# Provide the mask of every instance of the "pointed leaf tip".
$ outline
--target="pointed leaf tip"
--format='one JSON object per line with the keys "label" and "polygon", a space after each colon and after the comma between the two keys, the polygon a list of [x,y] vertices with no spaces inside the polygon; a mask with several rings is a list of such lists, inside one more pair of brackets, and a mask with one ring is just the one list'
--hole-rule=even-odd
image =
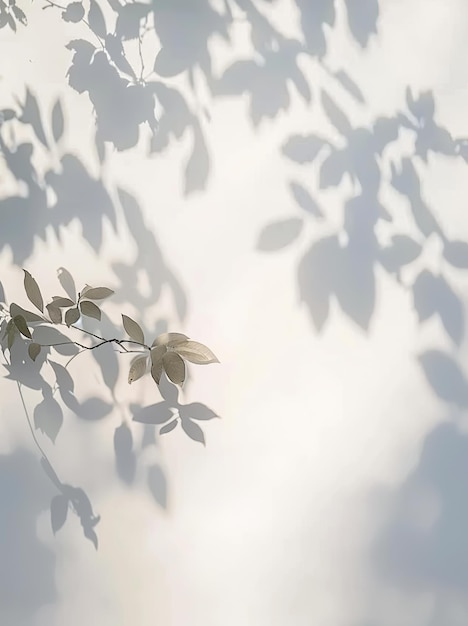
{"label": "pointed leaf tip", "polygon": [[131,318],[124,314],[122,314],[123,325],[125,330],[132,340],[138,343],[144,344],[144,335],[143,331],[138,323]]}
{"label": "pointed leaf tip", "polygon": [[32,276],[27,270],[23,269],[24,273],[24,286],[28,299],[43,313],[43,299],[38,284]]}
{"label": "pointed leaf tip", "polygon": [[212,351],[205,345],[195,341],[190,340],[174,346],[174,351],[178,353],[183,358],[195,364],[202,364],[219,363],[219,361]]}
{"label": "pointed leaf tip", "polygon": [[130,384],[140,378],[144,375],[146,371],[147,363],[148,358],[146,354],[135,358],[131,364],[128,376],[128,383]]}

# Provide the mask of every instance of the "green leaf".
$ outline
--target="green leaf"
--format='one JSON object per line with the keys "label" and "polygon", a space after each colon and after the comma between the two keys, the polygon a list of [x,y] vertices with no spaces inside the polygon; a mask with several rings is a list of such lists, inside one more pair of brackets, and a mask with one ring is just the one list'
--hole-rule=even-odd
{"label": "green leaf", "polygon": [[75,307],[68,310],[65,315],[65,323],[69,326],[77,322],[80,318],[80,313],[77,307]]}
{"label": "green leaf", "polygon": [[53,296],[53,302],[46,306],[48,306],[52,305],[52,306],[61,308],[62,307],[70,307],[75,305],[75,302],[69,298],[64,297],[60,296]]}
{"label": "green leaf", "polygon": [[49,303],[51,304],[46,305],[47,310],[49,314],[49,316],[51,320],[54,324],[60,324],[62,321],[62,311],[53,303]]}
{"label": "green leaf", "polygon": [[107,30],[105,20],[103,13],[98,3],[94,0],[90,0],[90,7],[88,15],[88,20],[90,27],[95,34],[102,38],[106,38]]}
{"label": "green leaf", "polygon": [[57,495],[52,499],[50,507],[51,519],[51,524],[54,535],[62,528],[66,521],[68,512],[69,504],[68,498],[62,494]]}
{"label": "green leaf", "polygon": [[132,340],[138,343],[144,344],[144,335],[142,330],[138,323],[126,315],[122,314],[123,325],[125,330]]}
{"label": "green leaf", "polygon": [[24,272],[24,286],[28,299],[43,313],[43,300],[38,284],[32,276],[27,270],[23,270]]}
{"label": "green leaf", "polygon": [[15,325],[22,335],[30,339],[32,338],[28,327],[26,321],[23,316],[19,315],[18,315],[13,318],[14,322]]}
{"label": "green leaf", "polygon": [[174,421],[170,422],[162,427],[159,431],[160,436],[161,435],[166,434],[172,431],[177,425],[177,420],[172,420]]}
{"label": "green leaf", "polygon": [[168,377],[174,384],[178,385],[182,385],[185,380],[186,372],[185,364],[182,358],[175,352],[166,352],[163,356],[163,366]]}
{"label": "green leaf", "polygon": [[128,383],[130,384],[140,378],[144,375],[146,371],[147,363],[148,358],[146,354],[135,358],[131,364],[128,376]]}
{"label": "green leaf", "polygon": [[24,309],[15,303],[11,303],[9,311],[12,318],[13,318],[17,315],[22,315],[27,322],[32,323],[45,321],[40,316],[33,312],[28,311]]}
{"label": "green leaf", "polygon": [[37,343],[33,342],[31,342],[28,346],[28,354],[32,361],[35,361],[41,350],[41,345]]}
{"label": "green leaf", "polygon": [[64,116],[63,111],[60,100],[58,99],[55,104],[52,111],[52,132],[54,139],[56,143],[60,140],[64,132]]}
{"label": "green leaf", "polygon": [[190,340],[183,343],[178,344],[173,348],[180,356],[189,361],[196,364],[200,364],[219,363],[219,361],[212,351],[205,345],[195,341]]}
{"label": "green leaf", "polygon": [[155,338],[151,346],[161,346],[166,345],[170,347],[174,346],[176,343],[183,342],[190,339],[184,334],[180,333],[168,332],[170,333],[164,333]]}
{"label": "green leaf", "polygon": [[101,318],[101,311],[97,305],[92,302],[88,301],[82,301],[80,304],[80,309],[82,314],[95,319],[100,320]]}
{"label": "green leaf", "polygon": [[94,288],[90,287],[86,288],[82,292],[82,296],[86,295],[86,298],[93,300],[98,300],[106,298],[114,294],[114,290],[104,287],[100,287]]}

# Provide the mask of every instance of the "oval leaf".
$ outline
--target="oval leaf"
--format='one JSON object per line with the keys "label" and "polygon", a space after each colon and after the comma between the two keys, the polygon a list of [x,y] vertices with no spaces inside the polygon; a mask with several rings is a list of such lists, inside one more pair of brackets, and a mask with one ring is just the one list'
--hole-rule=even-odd
{"label": "oval leaf", "polygon": [[55,142],[58,142],[61,138],[63,134],[64,130],[64,118],[63,111],[60,100],[57,100],[53,108],[52,113],[52,132]]}
{"label": "oval leaf", "polygon": [[185,380],[186,372],[185,364],[182,358],[175,352],[166,352],[163,357],[163,365],[166,373],[168,377],[174,384],[178,385],[182,385]]}
{"label": "oval leaf", "polygon": [[54,324],[60,324],[62,321],[62,314],[61,310],[52,303],[46,306],[49,316],[51,320]]}
{"label": "oval leaf", "polygon": [[172,431],[177,425],[177,420],[172,420],[174,421],[170,422],[162,427],[159,431],[160,436],[161,435],[166,434]]}
{"label": "oval leaf", "polygon": [[144,344],[144,335],[142,330],[138,323],[126,315],[122,314],[123,325],[125,330],[132,340],[138,343]]}
{"label": "oval leaf", "polygon": [[28,311],[24,309],[15,303],[11,303],[9,311],[12,318],[18,315],[22,315],[27,322],[32,323],[45,321],[40,316],[33,312]]}
{"label": "oval leaf", "polygon": [[193,363],[198,364],[220,363],[219,361],[212,351],[205,345],[195,341],[190,340],[183,343],[178,344],[173,348],[181,357]]}
{"label": "oval leaf", "polygon": [[83,290],[82,295],[86,295],[86,298],[93,300],[98,300],[106,298],[114,294],[114,290],[104,287],[91,288],[93,287]]}
{"label": "oval leaf", "polygon": [[12,347],[17,335],[18,335],[18,331],[16,327],[12,321],[10,320],[12,323],[7,328],[7,346],[10,351]]}
{"label": "oval leaf", "polygon": [[99,5],[95,0],[90,0],[90,7],[88,15],[88,21],[91,28],[95,34],[102,38],[105,38],[107,33],[106,25],[103,13]]}
{"label": "oval leaf", "polygon": [[77,307],[75,307],[68,310],[65,315],[65,323],[69,326],[75,323],[79,320],[80,316],[80,313]]}
{"label": "oval leaf", "polygon": [[28,299],[43,313],[43,300],[38,284],[32,276],[27,270],[23,270],[24,272],[24,286]]}
{"label": "oval leaf", "polygon": [[52,529],[54,534],[63,527],[66,521],[68,512],[69,502],[67,498],[62,494],[56,496],[52,499],[50,508],[51,516],[51,523]]}
{"label": "oval leaf", "polygon": [[19,315],[18,315],[14,317],[14,323],[17,328],[21,333],[24,336],[30,339],[32,338],[29,329],[25,320],[23,316]]}
{"label": "oval leaf", "polygon": [[161,360],[157,362],[152,364],[151,371],[151,375],[156,384],[159,385],[160,383],[161,378],[163,370],[163,365],[162,358]]}
{"label": "oval leaf", "polygon": [[180,342],[190,340],[185,334],[172,332],[167,332],[169,333],[164,333],[155,338],[151,346],[169,346],[171,347]]}
{"label": "oval leaf", "polygon": [[33,342],[28,345],[28,354],[32,361],[35,361],[41,350],[41,345],[37,343]]}
{"label": "oval leaf", "polygon": [[82,301],[80,304],[80,309],[82,314],[95,319],[100,320],[101,318],[101,310],[97,305],[92,302],[88,301]]}
{"label": "oval leaf", "polygon": [[57,271],[57,275],[60,283],[63,288],[69,297],[73,300],[76,298],[76,289],[74,280],[70,273],[65,267],[60,267]]}
{"label": "oval leaf", "polygon": [[128,376],[128,383],[130,384],[140,378],[145,374],[147,365],[147,355],[143,355],[135,358],[131,364]]}
{"label": "oval leaf", "polygon": [[75,302],[69,298],[58,296],[53,296],[53,302],[46,306],[60,307],[58,308],[65,307],[71,307],[75,305]]}
{"label": "oval leaf", "polygon": [[187,435],[193,440],[201,443],[205,446],[205,437],[203,431],[198,424],[189,419],[183,419],[181,423],[182,428]]}

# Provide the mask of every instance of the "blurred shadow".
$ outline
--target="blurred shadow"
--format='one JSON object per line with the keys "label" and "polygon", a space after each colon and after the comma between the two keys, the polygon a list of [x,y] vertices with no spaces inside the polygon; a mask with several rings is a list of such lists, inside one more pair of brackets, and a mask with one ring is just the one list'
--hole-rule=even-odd
{"label": "blurred shadow", "polygon": [[[406,92],[408,112],[396,112],[394,116],[377,118],[370,126],[353,128],[346,114],[326,91],[322,90],[320,99],[323,111],[339,139],[334,141],[317,134],[294,134],[283,143],[283,153],[286,158],[302,166],[308,165],[318,170],[318,188],[324,190],[340,187],[345,181],[351,185],[352,196],[344,203],[342,227],[313,243],[298,263],[299,296],[306,305],[316,330],[322,332],[328,319],[332,302],[336,302],[343,313],[363,330],[368,331],[374,313],[377,295],[376,272],[380,267],[402,285],[402,270],[420,258],[426,239],[435,235],[441,241],[444,257],[448,263],[460,269],[468,269],[468,242],[449,240],[431,209],[423,198],[415,163],[419,160],[426,161],[430,152],[453,158],[463,156],[464,140],[456,139],[435,121],[435,104],[431,93],[424,93],[415,98],[409,88]],[[433,274],[424,268],[410,286],[420,323],[437,314],[454,344],[460,345],[464,337],[465,325],[462,300],[445,276]],[[390,183],[393,189],[407,198],[413,221],[419,232],[418,239],[394,230],[389,243],[382,246],[377,235],[377,225],[382,221],[391,224],[394,217],[380,201],[383,178],[381,161],[384,150],[398,139],[402,131],[410,131],[414,138],[414,155],[401,158],[400,164],[392,163]],[[325,215],[308,189],[295,181],[290,181],[290,190],[304,217],[286,217],[265,227],[260,234],[257,246],[262,252],[280,250],[296,241],[303,231],[306,219],[327,219]]]}
{"label": "blurred shadow", "polygon": [[18,624],[32,626],[36,612],[45,605],[54,603],[57,599],[57,592],[55,580],[55,554],[39,540],[36,529],[38,516],[47,508],[47,503],[54,491],[50,483],[42,472],[38,472],[37,459],[29,452],[21,448],[12,453],[0,457],[0,622],[6,626]]}
{"label": "blurred shadow", "polygon": [[468,582],[468,543],[466,538],[468,519],[468,483],[465,478],[468,472],[468,435],[454,423],[447,422],[439,425],[426,437],[418,464],[392,498],[392,513],[374,547],[374,563],[376,572],[387,583],[406,593],[430,593],[435,602],[435,611],[427,626],[441,624],[463,624],[468,620],[468,603],[466,599],[466,589]]}

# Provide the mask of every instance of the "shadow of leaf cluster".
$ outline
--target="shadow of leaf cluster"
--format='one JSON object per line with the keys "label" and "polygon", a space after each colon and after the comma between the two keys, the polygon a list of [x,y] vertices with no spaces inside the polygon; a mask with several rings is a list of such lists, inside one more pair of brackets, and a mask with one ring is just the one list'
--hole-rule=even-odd
{"label": "shadow of leaf cluster", "polygon": [[[466,331],[462,301],[448,277],[423,268],[409,284],[403,284],[402,273],[406,268],[419,261],[429,240],[435,237],[440,241],[444,260],[453,268],[468,269],[468,242],[449,239],[435,214],[423,196],[417,166],[426,162],[431,153],[453,158],[463,158],[464,140],[455,138],[435,121],[435,103],[431,93],[423,93],[416,99],[408,88],[407,93],[408,112],[397,112],[394,116],[377,118],[370,126],[353,128],[346,114],[324,89],[321,95],[321,106],[338,139],[333,140],[317,134],[296,134],[288,138],[283,145],[283,154],[288,160],[311,169],[313,182],[317,170],[318,188],[323,193],[346,184],[353,191],[344,204],[342,224],[340,228],[313,242],[299,262],[298,277],[300,298],[305,303],[317,331],[322,331],[329,317],[331,305],[334,300],[343,312],[364,331],[368,330],[375,310],[377,291],[376,273],[378,268],[386,272],[411,293],[420,323],[437,314],[454,344],[460,345]],[[291,180],[290,191],[303,216],[287,217],[265,227],[258,240],[258,248],[265,252],[278,251],[295,242],[302,233],[307,221],[326,221],[327,217],[310,190],[300,182]],[[391,164],[390,187],[405,198],[417,235],[393,229],[393,213],[380,200],[382,185],[387,182],[382,172],[382,153],[406,131],[414,137],[414,154]],[[388,243],[381,244],[376,230],[382,221],[391,234]]]}
{"label": "shadow of leaf cluster", "polygon": [[[71,54],[71,63],[67,74],[69,85],[80,94],[87,94],[93,107],[96,120],[96,145],[101,154],[107,142],[119,151],[134,148],[145,135],[148,154],[159,153],[187,133],[191,135],[192,148],[185,167],[185,194],[200,190],[206,186],[210,169],[210,157],[204,127],[210,111],[198,104],[200,88],[207,88],[211,98],[248,96],[250,117],[255,126],[289,108],[291,101],[291,87],[309,104],[313,95],[299,62],[301,55],[313,57],[322,62],[326,54],[336,15],[336,0],[294,1],[299,12],[302,33],[296,38],[286,37],[275,25],[271,15],[272,3],[261,0],[224,0],[215,6],[208,0],[184,0],[122,4],[114,0],[102,5],[96,0],[73,1],[64,6],[45,0],[45,8],[59,10],[61,19],[78,27],[90,36],[71,40],[66,46]],[[378,0],[366,0],[360,3],[346,0],[345,4],[350,34],[364,48],[378,31],[379,7]],[[221,41],[227,47],[232,46],[234,26],[247,28],[254,53],[248,58],[235,60],[217,76],[213,69],[213,43]],[[173,79],[185,77],[195,97],[191,97]]]}

